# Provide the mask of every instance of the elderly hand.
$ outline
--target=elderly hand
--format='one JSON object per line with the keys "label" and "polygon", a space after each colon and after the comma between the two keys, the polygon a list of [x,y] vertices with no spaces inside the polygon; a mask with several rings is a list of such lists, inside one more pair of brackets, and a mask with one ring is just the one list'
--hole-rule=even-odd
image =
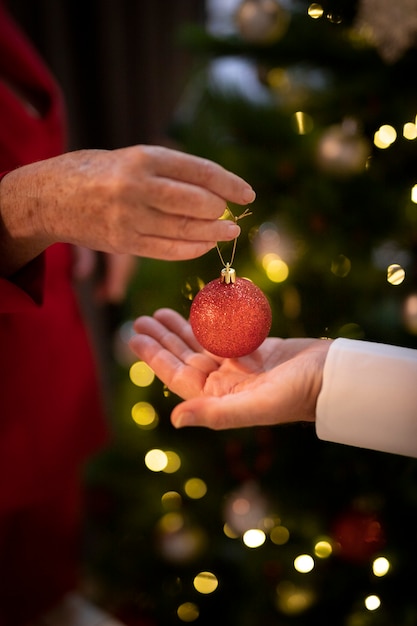
{"label": "elderly hand", "polygon": [[220,219],[228,201],[243,205],[253,201],[255,194],[245,181],[211,161],[166,148],[155,146],[135,146],[112,151],[96,150],[75,151],[16,169],[6,175],[0,183],[0,214],[3,227],[1,234],[0,272],[3,276],[13,272],[55,242],[67,242],[99,251],[172,260],[195,258],[205,253],[219,241],[228,241],[238,236],[240,229],[234,222]]}
{"label": "elderly hand", "polygon": [[223,359],[206,352],[197,342],[188,322],[177,313],[168,309],[160,309],[151,317],[144,316],[137,319],[134,325],[136,333],[129,343],[133,352],[150,366],[170,390],[186,400],[175,407],[172,416],[173,426],[204,426],[214,429],[220,429],[314,420],[317,398],[321,388],[323,367],[331,341],[319,339],[290,339],[268,338],[253,354],[237,359]]}

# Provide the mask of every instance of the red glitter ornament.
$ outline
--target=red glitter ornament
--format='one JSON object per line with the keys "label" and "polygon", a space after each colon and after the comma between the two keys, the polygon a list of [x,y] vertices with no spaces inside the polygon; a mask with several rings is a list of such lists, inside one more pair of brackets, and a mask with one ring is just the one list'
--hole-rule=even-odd
{"label": "red glitter ornament", "polygon": [[194,298],[190,312],[190,323],[195,336],[203,348],[220,357],[233,358],[241,357],[251,353],[258,348],[267,336],[270,330],[272,318],[271,308],[267,299],[259,287],[249,280],[236,277],[234,269],[227,264],[220,278],[214,280],[205,285]]}

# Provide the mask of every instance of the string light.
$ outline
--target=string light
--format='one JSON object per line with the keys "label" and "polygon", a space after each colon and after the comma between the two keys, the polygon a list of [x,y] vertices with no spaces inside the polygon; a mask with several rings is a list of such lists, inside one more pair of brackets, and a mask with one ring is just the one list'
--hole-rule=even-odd
{"label": "string light", "polygon": [[417,138],[417,128],[416,124],[411,122],[408,122],[404,124],[403,131],[403,135],[405,139],[409,140],[413,140]]}
{"label": "string light", "polygon": [[298,556],[294,559],[294,567],[298,572],[303,573],[308,573],[313,570],[315,565],[313,557],[307,554],[303,554]]}
{"label": "string light", "polygon": [[158,472],[162,471],[166,467],[168,460],[167,456],[165,452],[159,449],[152,449],[147,452],[144,459],[146,467],[151,471]]}
{"label": "string light", "polygon": [[130,379],[134,385],[141,387],[146,387],[152,384],[153,380],[154,382],[155,375],[153,371],[145,362],[141,361],[137,361],[130,367],[129,374]]}
{"label": "string light", "polygon": [[299,135],[303,135],[307,134],[313,130],[314,125],[312,117],[306,113],[301,111],[297,111],[292,117],[292,124],[296,131]]}
{"label": "string light", "polygon": [[387,281],[391,284],[397,286],[403,282],[405,278],[405,271],[400,264],[390,264],[387,269]]}
{"label": "string light", "polygon": [[270,538],[273,543],[277,545],[283,545],[289,541],[290,535],[289,530],[285,527],[281,525],[276,525],[270,532]]}
{"label": "string light", "polygon": [[155,428],[158,424],[159,420],[158,416],[154,408],[150,403],[143,401],[135,403],[131,410],[131,415],[133,420],[140,428],[145,429],[151,429]]}
{"label": "string light", "polygon": [[397,137],[397,133],[394,127],[390,125],[386,124],[381,126],[374,134],[374,142],[375,146],[381,149],[386,149],[396,141]]}
{"label": "string light", "polygon": [[322,559],[327,558],[332,554],[333,550],[333,549],[332,545],[330,541],[326,539],[322,539],[322,540],[317,541],[314,547],[314,552],[317,557]]}
{"label": "string light", "polygon": [[382,577],[386,575],[388,572],[390,568],[390,563],[387,558],[383,557],[378,557],[373,561],[372,568],[374,575],[378,577]]}
{"label": "string light", "polygon": [[185,602],[180,605],[177,610],[177,614],[180,620],[184,622],[192,622],[196,620],[199,616],[199,610],[198,606],[194,603],[190,602]]}
{"label": "string light", "polygon": [[316,19],[321,18],[324,12],[323,8],[320,4],[316,3],[312,3],[308,8],[308,14],[312,19]]}
{"label": "string light", "polygon": [[184,485],[184,489],[187,496],[192,499],[199,499],[205,496],[207,492],[207,485],[202,479],[198,478],[189,478]]}
{"label": "string light", "polygon": [[371,595],[367,597],[366,597],[364,602],[365,606],[369,611],[373,611],[379,608],[381,604],[380,598],[376,595]]}
{"label": "string light", "polygon": [[193,583],[194,586],[197,591],[202,594],[209,594],[213,592],[217,589],[219,583],[217,578],[212,572],[206,571],[201,572],[194,578]]}
{"label": "string light", "polygon": [[266,535],[265,532],[259,529],[249,529],[244,533],[242,538],[243,542],[247,547],[252,548],[256,548],[262,546],[266,539]]}

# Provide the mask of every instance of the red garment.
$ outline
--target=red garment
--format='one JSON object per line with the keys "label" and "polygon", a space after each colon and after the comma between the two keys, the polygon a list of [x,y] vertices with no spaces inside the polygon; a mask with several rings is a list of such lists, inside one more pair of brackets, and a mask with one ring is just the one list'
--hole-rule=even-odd
{"label": "red garment", "polygon": [[[49,604],[73,582],[77,559],[72,546],[78,531],[79,506],[78,477],[82,462],[105,441],[105,426],[94,362],[71,282],[71,246],[58,244],[49,249],[10,280],[0,279],[0,625],[19,624]],[[54,81],[30,45],[19,32],[0,2],[0,172],[8,171],[18,166],[60,154],[65,150],[65,122],[61,95]],[[35,106],[26,107],[27,100]]]}

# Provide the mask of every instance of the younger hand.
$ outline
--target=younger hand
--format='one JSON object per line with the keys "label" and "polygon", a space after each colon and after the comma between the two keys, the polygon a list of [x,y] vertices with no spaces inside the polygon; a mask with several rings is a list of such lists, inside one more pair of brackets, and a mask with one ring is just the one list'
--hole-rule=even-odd
{"label": "younger hand", "polygon": [[317,398],[321,388],[323,367],[330,344],[330,340],[312,339],[290,339],[268,338],[253,354],[237,359],[223,359],[210,354],[198,344],[188,322],[177,313],[169,309],[160,309],[151,317],[144,316],[137,319],[134,325],[137,334],[130,340],[130,346],[135,354],[149,365],[170,390],[186,400],[175,407],[171,417],[174,426],[204,426],[214,429],[220,429],[314,420]]}

